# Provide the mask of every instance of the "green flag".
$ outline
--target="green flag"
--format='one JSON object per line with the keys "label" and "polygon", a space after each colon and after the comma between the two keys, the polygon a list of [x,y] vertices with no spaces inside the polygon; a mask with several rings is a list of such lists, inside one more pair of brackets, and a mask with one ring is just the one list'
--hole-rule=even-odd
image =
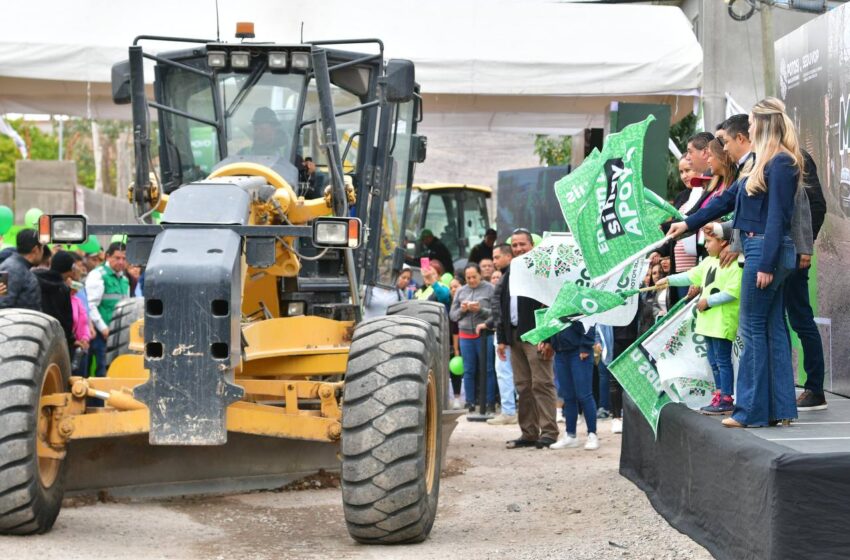
{"label": "green flag", "polygon": [[647,252],[664,237],[658,225],[671,215],[669,209],[656,206],[658,196],[648,202],[642,179],[643,147],[645,132],[655,117],[650,115],[645,121],[627,126],[620,132],[608,136],[602,152],[593,152],[580,167],[556,183],[555,189],[562,211],[580,249],[591,277],[595,280],[625,263],[633,260],[643,252]]}
{"label": "green flag", "polygon": [[568,327],[571,323],[564,319],[575,319],[599,314],[626,304],[626,299],[619,293],[599,290],[568,281],[564,283],[551,307],[535,311],[536,327],[521,337],[524,342],[537,344]]}

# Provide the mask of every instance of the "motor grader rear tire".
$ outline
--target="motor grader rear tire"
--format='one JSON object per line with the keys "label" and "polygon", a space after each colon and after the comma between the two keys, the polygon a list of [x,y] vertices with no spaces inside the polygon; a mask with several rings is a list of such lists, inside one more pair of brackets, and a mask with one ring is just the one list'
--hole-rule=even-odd
{"label": "motor grader rear tire", "polygon": [[395,544],[420,542],[428,536],[433,524],[438,501],[441,458],[441,407],[444,385],[440,372],[439,352],[433,327],[419,319],[398,315],[370,320],[360,324],[355,330],[350,350],[343,395],[342,438],[342,490],[344,511],[349,533],[357,542],[373,544]]}
{"label": "motor grader rear tire", "polygon": [[44,449],[51,411],[40,406],[40,399],[51,394],[66,392],[69,388],[70,360],[63,330],[58,321],[44,314],[28,310],[13,309],[0,311],[0,534],[17,535],[44,533],[52,527],[59,513],[63,498],[67,461],[45,455]]}
{"label": "motor grader rear tire", "polygon": [[120,355],[129,353],[130,334],[130,329],[133,324],[144,316],[144,298],[135,297],[122,300],[116,305],[109,327],[109,335],[107,341],[105,363],[106,368]]}
{"label": "motor grader rear tire", "polygon": [[[421,319],[429,323],[434,331],[440,354],[439,363],[441,367],[439,371],[444,387],[448,387],[450,382],[449,372],[450,350],[450,339],[449,320],[445,305],[437,302],[414,300],[407,300],[388,306],[387,315],[403,315]],[[445,399],[441,404],[447,409],[451,408],[450,404],[451,394],[447,390],[444,395]]]}

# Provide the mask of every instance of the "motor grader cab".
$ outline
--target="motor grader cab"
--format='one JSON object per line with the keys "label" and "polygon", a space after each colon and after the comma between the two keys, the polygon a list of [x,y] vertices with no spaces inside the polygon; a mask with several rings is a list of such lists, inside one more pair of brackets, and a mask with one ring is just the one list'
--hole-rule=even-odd
{"label": "motor grader cab", "polygon": [[492,188],[482,185],[445,183],[414,184],[410,201],[409,217],[406,222],[406,260],[417,272],[419,260],[423,255],[423,247],[420,239],[422,230],[429,229],[449,250],[453,259],[454,271],[461,274],[468,261],[472,248],[483,240],[486,230],[490,226],[488,203],[492,195]]}
{"label": "motor grader cab", "polygon": [[[402,242],[415,162],[424,161],[425,139],[415,133],[422,109],[411,61],[383,59],[383,43],[374,39],[286,45],[141,36],[129,48],[129,60],[113,67],[113,99],[132,106],[136,172],[129,196],[140,218],[137,224],[90,225],[80,216],[45,216],[38,225],[44,241],[75,243],[90,235],[127,234],[127,260],[145,267],[143,318],[131,332],[130,352],[114,358],[104,378],[69,377],[68,353],[59,323],[42,314],[18,310],[0,312],[0,534],[28,534],[49,531],[59,511],[68,469],[66,455],[77,443],[111,437],[119,450],[124,439],[144,437],[150,449],[168,447],[176,455],[246,436],[338,445],[345,519],[352,538],[365,543],[417,542],[427,537],[434,519],[439,488],[444,387],[447,378],[448,334],[445,307],[433,302],[402,302],[385,317],[361,323],[360,289],[369,285],[391,285],[404,260]],[[316,193],[301,170],[308,156],[327,174],[327,188]],[[142,50],[147,40],[178,42],[186,49],[155,54]],[[233,458],[219,453],[189,466],[199,471]],[[145,65],[153,63],[153,99],[146,94]],[[158,154],[153,154],[152,111],[158,118]],[[147,461],[140,460],[131,474],[145,481]],[[302,460],[298,454],[272,456],[275,463]],[[108,480],[112,472],[94,473]]]}

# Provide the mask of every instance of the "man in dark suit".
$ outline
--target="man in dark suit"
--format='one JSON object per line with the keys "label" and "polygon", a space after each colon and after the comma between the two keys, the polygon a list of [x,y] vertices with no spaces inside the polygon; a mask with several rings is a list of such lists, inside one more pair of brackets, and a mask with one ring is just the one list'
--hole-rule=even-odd
{"label": "man in dark suit", "polygon": [[[506,348],[510,347],[510,356],[518,399],[518,421],[521,431],[521,438],[507,442],[507,448],[534,447],[541,449],[555,443],[558,438],[558,427],[556,421],[557,397],[554,384],[553,361],[554,350],[549,342],[543,342],[536,346],[522,341],[520,337],[535,327],[534,311],[542,307],[540,303],[530,298],[512,296],[510,292],[510,265],[505,270],[494,294],[493,315],[496,330],[498,359],[506,361]],[[522,255],[533,249],[533,241],[530,232],[524,229],[517,229],[512,233],[511,246],[514,258]]]}

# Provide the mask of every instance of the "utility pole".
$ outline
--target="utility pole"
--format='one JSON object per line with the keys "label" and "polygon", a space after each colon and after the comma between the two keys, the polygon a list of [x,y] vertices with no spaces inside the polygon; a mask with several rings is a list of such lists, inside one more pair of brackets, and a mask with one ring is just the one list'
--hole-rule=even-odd
{"label": "utility pole", "polygon": [[765,97],[776,96],[774,39],[772,13],[772,2],[761,2],[760,16],[762,39],[763,71]]}

